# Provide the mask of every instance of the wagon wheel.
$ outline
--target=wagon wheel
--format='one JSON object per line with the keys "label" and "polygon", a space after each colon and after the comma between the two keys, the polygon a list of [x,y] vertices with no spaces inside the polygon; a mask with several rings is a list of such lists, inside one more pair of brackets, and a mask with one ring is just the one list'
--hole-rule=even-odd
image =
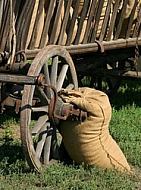
{"label": "wagon wheel", "polygon": [[[57,143],[56,132],[55,128],[52,124],[49,119],[48,108],[49,108],[50,100],[53,96],[52,90],[47,87],[43,88],[37,85],[25,85],[23,92],[21,110],[21,139],[24,152],[28,163],[31,168],[39,171],[44,166],[51,164],[52,160],[57,158]],[[43,73],[45,77],[45,83],[54,86],[58,93],[62,88],[74,89],[78,87],[76,71],[71,58],[69,54],[66,49],[62,48],[61,46],[49,45],[40,51],[35,58],[29,69],[28,74],[30,76],[39,76],[40,73]],[[35,116],[36,114],[36,120],[33,120]]]}

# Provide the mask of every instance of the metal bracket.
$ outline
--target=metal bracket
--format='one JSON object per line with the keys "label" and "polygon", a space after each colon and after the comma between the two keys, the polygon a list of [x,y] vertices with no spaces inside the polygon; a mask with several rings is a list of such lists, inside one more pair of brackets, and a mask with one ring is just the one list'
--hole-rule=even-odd
{"label": "metal bracket", "polygon": [[103,42],[101,42],[97,40],[94,41],[97,43],[101,53],[104,53],[105,51],[104,47],[102,43]]}
{"label": "metal bracket", "polygon": [[[60,119],[61,120],[67,120],[68,117],[71,116],[73,122],[75,120],[80,121],[84,121],[87,117],[87,112],[84,111],[78,108],[76,108],[75,110],[74,105],[66,103],[64,103],[60,97],[59,98],[56,90],[54,86],[48,85],[44,85],[52,89],[54,93],[54,98],[51,99],[49,106],[49,117],[54,125],[57,125]],[[60,111],[58,113],[57,108],[57,107],[58,102],[60,103],[59,106]]]}

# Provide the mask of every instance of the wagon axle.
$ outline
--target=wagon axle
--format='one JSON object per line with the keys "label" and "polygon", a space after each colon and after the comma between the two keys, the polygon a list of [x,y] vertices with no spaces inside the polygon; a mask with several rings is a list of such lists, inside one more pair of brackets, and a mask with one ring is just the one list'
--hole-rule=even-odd
{"label": "wagon axle", "polygon": [[23,84],[34,85],[42,85],[44,80],[44,78],[42,74],[41,74],[38,76],[29,76],[19,75],[7,74],[7,73],[5,74],[1,73],[0,76],[0,82],[7,83],[18,84],[25,85]]}

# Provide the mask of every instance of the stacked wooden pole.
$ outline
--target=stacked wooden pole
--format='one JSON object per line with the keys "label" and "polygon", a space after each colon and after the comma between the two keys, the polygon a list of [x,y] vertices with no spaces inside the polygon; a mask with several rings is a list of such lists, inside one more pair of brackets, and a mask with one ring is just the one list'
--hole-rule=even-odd
{"label": "stacked wooden pole", "polygon": [[[140,14],[139,4],[141,0],[85,0],[42,0],[26,0],[24,1],[21,0],[17,1],[13,1],[13,7],[14,5],[16,23],[15,28],[16,28],[17,44],[16,51],[28,49],[32,50],[35,49],[40,49],[47,45],[52,44],[56,44],[68,46],[73,45],[93,43],[97,40],[104,41],[116,40],[120,38],[128,38],[133,36],[136,37],[134,30],[136,23],[137,14]],[[8,49],[7,39],[9,34],[9,0],[1,0],[0,3],[0,50],[3,51]]]}

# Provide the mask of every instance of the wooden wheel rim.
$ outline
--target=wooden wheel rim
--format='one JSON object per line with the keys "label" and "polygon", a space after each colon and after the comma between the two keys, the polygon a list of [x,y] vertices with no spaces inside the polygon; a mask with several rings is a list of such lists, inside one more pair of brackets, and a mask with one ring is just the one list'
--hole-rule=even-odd
{"label": "wooden wheel rim", "polygon": [[[25,155],[25,156],[30,167],[39,171],[42,167],[42,164],[39,158],[37,156],[34,147],[33,139],[32,138],[30,129],[31,115],[32,101],[35,88],[35,86],[33,85],[26,85],[25,84],[22,98],[21,113],[20,117],[21,121],[21,127],[20,125],[21,134],[21,139],[23,148]],[[49,45],[41,50],[37,55],[33,61],[33,62],[30,67],[28,73],[29,76],[37,76],[40,74],[41,70],[45,64],[47,60],[55,56],[59,56],[65,60],[69,67],[71,75],[74,88],[78,88],[77,77],[74,65],[70,55],[69,54],[66,49],[65,49],[60,46],[53,45]]]}

